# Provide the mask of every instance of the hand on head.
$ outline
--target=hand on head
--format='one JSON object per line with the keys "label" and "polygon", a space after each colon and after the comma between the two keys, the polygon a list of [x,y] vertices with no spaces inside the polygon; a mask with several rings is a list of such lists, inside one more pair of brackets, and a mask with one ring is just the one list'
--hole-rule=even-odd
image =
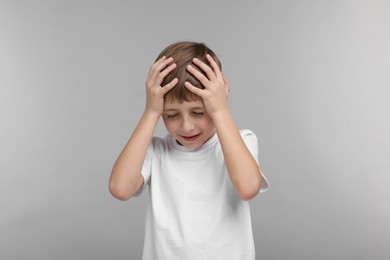
{"label": "hand on head", "polygon": [[150,70],[146,80],[146,105],[145,110],[161,115],[163,111],[164,103],[164,95],[170,90],[178,83],[178,79],[176,77],[170,82],[164,86],[161,85],[165,77],[176,68],[176,64],[172,63],[173,59],[172,57],[167,58],[164,56],[158,60],[154,63]]}
{"label": "hand on head", "polygon": [[[164,104],[164,97],[176,99],[180,102],[184,101],[193,100],[193,97],[200,97],[202,100],[207,113],[211,115],[228,109],[228,101],[227,103],[229,89],[228,82],[221,71],[221,63],[216,55],[202,43],[183,42],[179,42],[169,46],[160,54],[158,59],[150,69],[146,82],[146,110],[147,110],[159,115],[163,114]],[[171,92],[169,91],[179,84],[178,88]]]}
{"label": "hand on head", "polygon": [[228,81],[222,73],[219,67],[212,57],[208,53],[206,57],[211,65],[211,69],[207,64],[196,58],[193,59],[193,63],[204,72],[206,76],[198,70],[194,66],[190,65],[187,66],[187,70],[196,78],[200,81],[205,88],[204,89],[200,89],[194,86],[189,82],[185,82],[185,87],[189,90],[202,98],[205,107],[209,115],[211,115],[214,113],[228,109],[228,101],[227,103],[229,89],[228,85]]}

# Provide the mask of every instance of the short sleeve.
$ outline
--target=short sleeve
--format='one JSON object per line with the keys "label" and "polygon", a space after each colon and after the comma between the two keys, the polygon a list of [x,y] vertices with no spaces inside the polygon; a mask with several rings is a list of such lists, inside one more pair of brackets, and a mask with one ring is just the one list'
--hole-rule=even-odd
{"label": "short sleeve", "polygon": [[154,149],[155,137],[153,137],[153,138],[149,145],[148,146],[147,150],[143,164],[141,171],[141,175],[143,176],[144,180],[144,184],[142,188],[133,196],[137,197],[140,196],[143,192],[148,184],[150,183],[151,173],[152,164],[153,158]]}
{"label": "short sleeve", "polygon": [[[240,133],[242,137],[244,142],[258,165],[259,165],[258,154],[258,140],[256,136],[251,130],[245,129],[244,130],[240,130]],[[260,192],[264,192],[268,190],[270,187],[269,181],[266,178],[262,172],[263,171],[260,171],[262,175],[262,182],[260,190]]]}

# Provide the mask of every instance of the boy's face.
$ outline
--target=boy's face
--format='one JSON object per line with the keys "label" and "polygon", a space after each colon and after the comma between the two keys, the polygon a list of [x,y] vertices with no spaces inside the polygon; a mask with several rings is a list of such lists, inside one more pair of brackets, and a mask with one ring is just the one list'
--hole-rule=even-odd
{"label": "boy's face", "polygon": [[193,101],[184,101],[181,103],[175,100],[165,100],[164,104],[163,119],[165,125],[170,135],[176,139],[178,143],[189,149],[195,149],[200,147],[214,135],[215,131],[214,125],[211,118],[209,116],[206,111],[203,103],[201,100]]}

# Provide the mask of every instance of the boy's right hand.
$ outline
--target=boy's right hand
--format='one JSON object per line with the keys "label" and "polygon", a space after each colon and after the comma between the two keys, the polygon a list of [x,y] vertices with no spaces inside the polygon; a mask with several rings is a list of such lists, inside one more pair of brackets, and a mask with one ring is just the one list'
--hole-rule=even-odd
{"label": "boy's right hand", "polygon": [[167,58],[164,56],[157,60],[151,68],[147,77],[146,82],[146,104],[145,111],[158,114],[159,116],[162,114],[164,105],[164,95],[175,86],[178,82],[177,78],[174,79],[169,83],[164,86],[160,86],[166,76],[173,70],[177,67],[175,63],[169,64],[173,61],[173,57]]}

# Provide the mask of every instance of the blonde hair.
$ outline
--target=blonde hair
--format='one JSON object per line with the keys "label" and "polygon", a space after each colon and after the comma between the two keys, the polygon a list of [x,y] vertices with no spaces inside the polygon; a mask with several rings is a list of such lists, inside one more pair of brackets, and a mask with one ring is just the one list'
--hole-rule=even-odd
{"label": "blonde hair", "polygon": [[[163,50],[156,59],[156,61],[164,56],[173,58],[173,63],[176,63],[177,67],[165,77],[161,85],[164,86],[170,82],[175,78],[178,78],[178,82],[175,87],[165,94],[165,99],[171,100],[175,100],[180,102],[187,101],[200,100],[201,98],[187,89],[183,84],[187,81],[196,87],[204,90],[204,87],[199,80],[195,78],[192,74],[187,71],[187,66],[191,64],[196,67],[192,62],[193,58],[197,58],[211,67],[211,66],[206,57],[207,54],[211,55],[218,65],[221,70],[222,68],[221,63],[216,54],[203,43],[182,41],[170,45]],[[201,73],[206,74],[200,69],[198,69]]]}

